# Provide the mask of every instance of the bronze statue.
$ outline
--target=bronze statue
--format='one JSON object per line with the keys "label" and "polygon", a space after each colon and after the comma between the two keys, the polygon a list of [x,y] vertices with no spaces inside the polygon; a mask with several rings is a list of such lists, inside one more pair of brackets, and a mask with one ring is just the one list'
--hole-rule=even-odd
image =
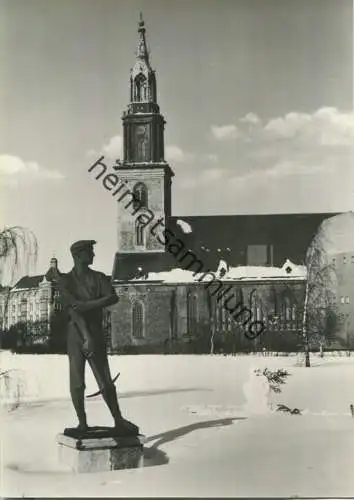
{"label": "bronze statue", "polygon": [[69,314],[67,332],[67,351],[69,359],[70,375],[70,394],[79,422],[77,429],[80,433],[87,433],[90,429],[87,423],[84,400],[85,382],[85,365],[88,360],[104,400],[107,405],[114,420],[114,430],[116,435],[136,435],[140,432],[137,426],[123,418],[119,406],[115,387],[111,376],[103,333],[103,309],[118,302],[118,298],[108,277],[102,273],[93,270],[89,267],[93,262],[94,255],[93,246],[96,242],[92,240],[82,240],[74,243],[70,248],[74,263],[73,269],[68,274],[63,274],[55,267],[51,267],[46,275],[47,279],[54,282],[54,286],[59,290],[61,301]]}

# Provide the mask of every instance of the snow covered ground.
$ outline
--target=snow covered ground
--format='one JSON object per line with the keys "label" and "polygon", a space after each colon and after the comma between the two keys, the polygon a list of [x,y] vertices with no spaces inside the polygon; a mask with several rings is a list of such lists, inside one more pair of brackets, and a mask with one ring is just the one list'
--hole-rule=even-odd
{"label": "snow covered ground", "polygon": [[[197,496],[201,497],[220,496],[354,496],[354,476],[352,470],[351,454],[354,449],[354,422],[348,406],[354,402],[354,357],[313,358],[313,367],[309,369],[295,366],[297,357],[220,356],[114,356],[109,359],[113,372],[121,371],[118,388],[122,408],[127,418],[139,424],[147,438],[144,467],[134,470],[75,475],[59,463],[55,436],[67,426],[76,425],[68,393],[67,360],[65,356],[21,356],[0,352],[0,371],[13,368],[12,379],[0,387],[3,406],[1,416],[2,465],[1,494],[6,497],[33,496]],[[272,401],[303,409],[303,416],[294,416],[267,411],[254,412],[246,400],[249,389],[251,368],[286,368],[291,374],[282,392]],[[87,402],[90,425],[111,425],[110,416],[99,396]],[[92,392],[97,388],[88,369],[87,390]],[[10,412],[3,403],[15,403],[19,400],[22,404]]]}

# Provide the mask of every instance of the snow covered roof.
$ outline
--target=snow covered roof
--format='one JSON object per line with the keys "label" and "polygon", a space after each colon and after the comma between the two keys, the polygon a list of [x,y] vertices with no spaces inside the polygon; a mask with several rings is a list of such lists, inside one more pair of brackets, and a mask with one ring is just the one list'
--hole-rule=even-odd
{"label": "snow covered roof", "polygon": [[[249,266],[240,266],[228,269],[224,275],[220,277],[218,272],[215,272],[215,277],[223,281],[246,280],[267,280],[272,279],[277,280],[281,279],[286,280],[306,280],[306,267],[294,265],[290,260],[287,260],[281,268],[277,267]],[[163,272],[148,273],[147,277],[137,279],[132,281],[157,281],[167,283],[186,283],[202,281],[206,282],[211,279],[208,277],[202,280],[203,273],[196,274],[192,271],[176,268],[169,271]],[[225,269],[225,266],[219,266],[220,269]]]}
{"label": "snow covered roof", "polygon": [[160,281],[174,283],[184,283],[196,281],[198,276],[194,276],[194,272],[182,269],[177,268],[170,271],[163,272],[159,272],[153,273],[155,272],[148,273],[147,281]]}
{"label": "snow covered roof", "polygon": [[287,279],[306,279],[307,272],[305,266],[295,266],[288,258],[281,268],[277,267],[253,266],[242,266],[230,268],[223,278],[227,280],[240,279],[280,279],[278,278]]}
{"label": "snow covered roof", "polygon": [[177,219],[176,224],[182,229],[183,233],[187,234],[192,232],[192,228],[190,224],[189,224],[185,221],[182,219]]}

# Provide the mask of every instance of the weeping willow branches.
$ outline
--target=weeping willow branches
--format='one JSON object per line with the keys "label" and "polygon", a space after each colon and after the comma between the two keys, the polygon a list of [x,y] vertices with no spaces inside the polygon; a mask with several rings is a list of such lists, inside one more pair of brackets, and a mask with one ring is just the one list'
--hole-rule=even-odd
{"label": "weeping willow branches", "polygon": [[18,226],[8,228],[4,228],[0,233],[0,280],[6,279],[11,285],[19,272],[27,273],[30,268],[36,263],[38,252],[38,247],[37,240],[33,232],[25,228]]}
{"label": "weeping willow branches", "polygon": [[2,290],[5,291],[6,295],[3,307],[0,316],[0,327],[3,328],[6,315],[10,291],[10,287],[13,285],[15,280],[19,277],[20,273],[27,274],[31,268],[36,264],[38,252],[38,245],[37,240],[33,232],[25,228],[18,226],[6,228],[0,231],[0,292],[4,282],[8,286]]}

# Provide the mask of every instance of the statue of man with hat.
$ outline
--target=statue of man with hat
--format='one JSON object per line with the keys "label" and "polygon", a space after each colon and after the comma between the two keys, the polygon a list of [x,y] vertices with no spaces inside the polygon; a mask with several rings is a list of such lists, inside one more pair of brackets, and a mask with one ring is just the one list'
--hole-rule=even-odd
{"label": "statue of man with hat", "polygon": [[126,435],[135,435],[139,433],[138,427],[123,418],[119,407],[116,390],[111,376],[103,333],[103,309],[118,302],[118,298],[108,277],[103,273],[93,270],[89,266],[93,264],[94,253],[93,246],[97,243],[93,240],[81,240],[72,244],[70,249],[74,262],[72,270],[66,274],[60,273],[57,268],[51,267],[45,277],[54,283],[60,293],[61,300],[69,315],[69,320],[67,330],[67,351],[69,359],[70,377],[70,394],[79,422],[78,431],[87,432],[89,428],[87,422],[84,400],[85,380],[85,365],[87,360],[92,370],[104,400],[107,405],[114,420],[114,426],[117,434]]}

